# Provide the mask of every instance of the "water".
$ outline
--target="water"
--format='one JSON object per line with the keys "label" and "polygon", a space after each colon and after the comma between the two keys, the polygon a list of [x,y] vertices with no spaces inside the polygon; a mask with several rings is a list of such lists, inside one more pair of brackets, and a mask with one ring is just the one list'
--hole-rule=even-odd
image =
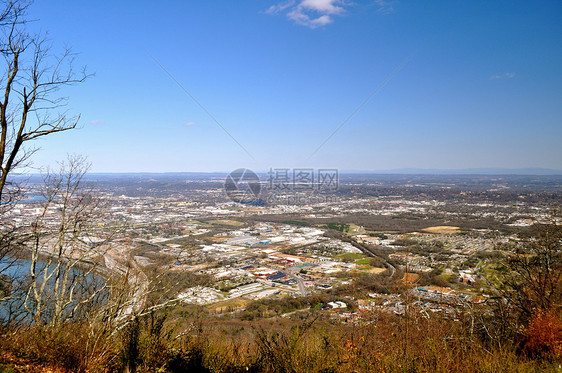
{"label": "water", "polygon": [[0,261],[0,273],[8,276],[14,280],[18,280],[23,278],[28,275],[29,275],[31,266],[31,261],[26,259],[22,259],[2,258]]}
{"label": "water", "polygon": [[[31,260],[23,259],[1,258],[0,261],[0,274],[9,276],[12,281],[12,287],[10,295],[12,299],[6,301],[0,302],[0,323],[4,323],[11,319],[17,319],[29,322],[31,319],[30,314],[25,312],[24,308],[25,296],[25,289],[20,286],[29,278],[32,263]],[[69,278],[79,279],[85,287],[78,286],[77,289],[85,288],[84,296],[88,295],[87,291],[94,288],[99,289],[103,286],[104,282],[103,278],[96,274],[91,273],[84,277],[83,269],[77,268],[72,268],[70,272]],[[52,289],[54,285],[54,278],[50,279],[47,284],[45,292],[45,303],[47,314],[54,302],[48,297],[52,296]],[[46,269],[47,263],[43,261],[39,261],[36,266],[36,272],[40,272]],[[98,300],[107,295],[107,291],[99,294]],[[55,269],[55,265],[51,264],[47,270],[50,272]],[[70,304],[66,310],[71,310],[74,305]],[[42,280],[42,272],[38,279]],[[80,298],[80,294],[76,294],[76,298]],[[62,272],[66,268],[62,266]]]}
{"label": "water", "polygon": [[39,195],[28,195],[26,199],[15,202],[18,203],[30,203],[32,202],[43,201],[47,199],[43,196]]}
{"label": "water", "polygon": [[29,195],[25,197],[25,199],[15,201],[7,202],[8,205],[17,204],[31,203],[35,202],[44,201],[47,199],[44,196],[40,195]]}

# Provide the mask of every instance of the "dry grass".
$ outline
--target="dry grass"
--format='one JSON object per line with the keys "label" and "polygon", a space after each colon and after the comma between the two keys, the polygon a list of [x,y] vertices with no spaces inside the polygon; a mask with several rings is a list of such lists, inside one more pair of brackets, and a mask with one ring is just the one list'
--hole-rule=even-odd
{"label": "dry grass", "polygon": [[208,223],[218,225],[223,225],[235,227],[239,227],[244,225],[244,223],[239,221],[232,220],[226,219],[218,219],[214,220],[209,220]]}
{"label": "dry grass", "polygon": [[212,305],[208,306],[209,309],[213,310],[218,313],[225,312],[230,312],[236,310],[244,309],[251,301],[247,299],[243,298],[235,298],[212,304]]}
{"label": "dry grass", "polygon": [[437,234],[455,234],[460,232],[460,227],[452,226],[432,226],[434,227],[429,227],[421,230],[428,233]]}
{"label": "dry grass", "polygon": [[313,316],[300,322],[280,318],[253,322],[243,322],[238,320],[214,319],[203,316],[172,320],[156,315],[142,319],[114,337],[99,332],[86,325],[66,324],[63,329],[55,330],[37,327],[20,330],[18,334],[5,331],[1,341],[0,370],[10,366],[13,372],[121,372],[126,370],[140,372],[347,372],[526,372],[555,371],[559,362],[547,359],[535,360],[517,353],[514,345],[507,343],[500,348],[480,341],[476,335],[468,333],[468,323],[433,318],[425,319],[415,315],[405,318],[382,314],[372,314],[373,323],[356,326],[337,324]]}
{"label": "dry grass", "polygon": [[384,268],[375,267],[370,269],[369,268],[368,272],[374,274],[379,274],[384,272],[388,269]]}
{"label": "dry grass", "polygon": [[401,281],[404,283],[408,284],[412,284],[418,281],[420,277],[420,275],[416,273],[412,273],[406,272],[403,277]]}

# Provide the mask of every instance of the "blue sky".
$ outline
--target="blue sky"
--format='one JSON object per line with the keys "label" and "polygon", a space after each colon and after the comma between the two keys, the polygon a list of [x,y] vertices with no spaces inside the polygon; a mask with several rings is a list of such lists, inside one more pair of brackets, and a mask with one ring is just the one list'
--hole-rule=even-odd
{"label": "blue sky", "polygon": [[[96,75],[85,83],[62,92],[70,97],[68,111],[81,114],[80,130],[46,137],[34,160],[36,166],[51,165],[73,152],[87,156],[96,172],[228,171],[241,167],[256,169],[308,167],[334,167],[344,170],[379,170],[401,168],[419,168],[538,167],[562,169],[562,3],[558,1],[365,1],[311,0],[279,1],[254,0],[172,1],[37,1],[30,10],[30,17],[39,20],[31,26],[48,32],[56,48],[69,44],[79,54],[77,62]],[[156,62],[153,58],[206,109],[199,107]],[[361,107],[334,135],[335,131],[357,108]],[[219,121],[225,132],[204,110]],[[226,132],[242,145],[243,150]],[[332,134],[327,142],[313,153]]]}

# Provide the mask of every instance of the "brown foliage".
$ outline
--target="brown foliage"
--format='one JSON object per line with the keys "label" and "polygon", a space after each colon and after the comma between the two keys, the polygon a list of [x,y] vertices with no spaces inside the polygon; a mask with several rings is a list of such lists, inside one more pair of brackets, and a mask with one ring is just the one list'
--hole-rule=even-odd
{"label": "brown foliage", "polygon": [[[89,325],[69,323],[57,330],[36,327],[23,330],[18,334],[7,333],[0,342],[0,347],[3,351],[26,361],[32,366],[49,367],[56,371],[87,372],[114,372],[126,370],[140,372],[331,372],[472,372],[476,371],[495,372],[528,372],[554,369],[558,362],[543,359],[542,355],[518,355],[514,346],[488,347],[470,333],[470,323],[461,316],[459,322],[436,317],[425,318],[415,314],[403,317],[386,314],[372,314],[370,323],[354,326],[313,318],[298,322],[280,318],[250,322],[235,320],[198,318],[168,320],[164,317],[152,314],[131,325],[131,329],[117,335],[105,334]],[[545,346],[559,346],[554,331],[560,329],[550,316],[540,316],[535,319],[528,331],[529,347],[544,350]],[[0,355],[0,366],[11,363]]]}
{"label": "brown foliage", "polygon": [[557,360],[562,359],[562,319],[553,311],[539,311],[532,317],[526,332],[526,350],[533,355],[537,355],[541,357]]}
{"label": "brown foliage", "polygon": [[555,223],[548,224],[538,224],[533,227],[532,235],[509,247],[512,252],[504,263],[505,274],[499,281],[503,284],[500,288],[501,295],[514,307],[514,314],[518,316],[518,325],[514,326],[517,330],[526,327],[534,316],[552,311],[561,313],[562,297],[562,226]]}

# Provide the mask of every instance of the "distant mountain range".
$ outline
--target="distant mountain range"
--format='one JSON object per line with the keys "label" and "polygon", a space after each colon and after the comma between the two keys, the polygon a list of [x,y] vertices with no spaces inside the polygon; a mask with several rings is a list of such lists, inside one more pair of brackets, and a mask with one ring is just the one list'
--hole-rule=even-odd
{"label": "distant mountain range", "polygon": [[339,173],[386,174],[415,174],[438,175],[562,175],[562,170],[543,168],[476,168],[454,169],[432,169],[410,168],[400,168],[402,169],[380,170],[365,171],[363,170],[343,170]]}
{"label": "distant mountain range", "polygon": [[[562,175],[562,170],[543,168],[476,168],[454,169],[442,169],[432,168],[428,169],[416,168],[398,168],[400,169],[378,170],[350,170],[340,169],[339,174],[387,174],[396,175],[400,174],[423,175],[530,175],[544,176],[551,175]],[[97,172],[89,173],[90,177],[112,178],[122,176],[142,178],[157,175],[169,177],[189,176],[199,178],[218,177],[222,177],[230,173],[230,171],[214,171],[212,172],[117,172],[113,173]],[[22,177],[37,176],[40,174],[34,173],[27,174],[13,174]],[[270,170],[252,170],[259,174],[267,174]]]}

